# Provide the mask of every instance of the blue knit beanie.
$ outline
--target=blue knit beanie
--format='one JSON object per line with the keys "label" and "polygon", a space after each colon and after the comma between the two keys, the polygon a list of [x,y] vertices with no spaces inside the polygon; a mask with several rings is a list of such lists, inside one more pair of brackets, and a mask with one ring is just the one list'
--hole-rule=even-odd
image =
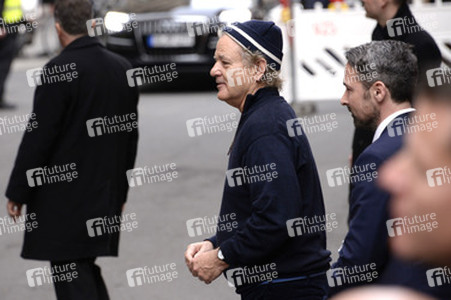
{"label": "blue knit beanie", "polygon": [[283,53],[282,54],[283,43],[281,29],[271,21],[253,20],[241,23],[237,22],[227,26],[222,31],[243,47],[253,52],[257,50],[261,52],[270,65],[274,65],[276,70],[280,70],[282,61]]}

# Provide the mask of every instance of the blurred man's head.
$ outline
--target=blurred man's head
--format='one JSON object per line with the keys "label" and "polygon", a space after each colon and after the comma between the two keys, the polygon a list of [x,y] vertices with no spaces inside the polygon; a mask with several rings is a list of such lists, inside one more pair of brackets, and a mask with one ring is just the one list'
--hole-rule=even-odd
{"label": "blurred man's head", "polygon": [[429,116],[429,120],[434,119],[437,125],[435,129],[414,132],[405,136],[405,144],[400,152],[382,167],[380,175],[380,185],[392,194],[391,206],[391,217],[396,218],[413,217],[417,216],[423,218],[427,215],[435,214],[437,225],[434,229],[397,236],[389,239],[395,253],[407,259],[426,261],[434,264],[451,266],[451,181],[451,84],[435,87],[427,87],[421,90],[416,100],[416,110],[417,119]]}
{"label": "blurred man's head", "polygon": [[386,26],[386,21],[394,17],[399,8],[402,4],[406,2],[406,0],[362,0],[363,6],[366,12],[366,16],[373,19],[377,20],[381,26]]}
{"label": "blurred man's head", "polygon": [[346,106],[351,113],[356,127],[375,129],[381,121],[397,110],[409,107],[413,96],[414,85],[416,81],[417,69],[417,60],[409,45],[398,41],[373,41],[373,42],[353,48],[346,52],[347,63],[343,83],[346,89],[340,101],[342,105]]}
{"label": "blurred man's head", "polygon": [[268,87],[281,88],[281,81],[279,76],[282,58],[282,37],[280,28],[276,26],[273,22],[259,21],[254,20],[243,23],[235,23],[225,28],[221,34],[216,49],[214,58],[216,62],[209,74],[216,79],[218,91],[218,98],[237,108],[242,109],[245,99],[248,94],[254,94],[259,88]]}
{"label": "blurred man's head", "polygon": [[87,29],[86,22],[93,18],[93,14],[92,5],[90,0],[57,0],[55,3],[54,12],[55,24],[58,36],[63,47],[67,46],[71,42],[75,39],[82,36],[87,35]]}

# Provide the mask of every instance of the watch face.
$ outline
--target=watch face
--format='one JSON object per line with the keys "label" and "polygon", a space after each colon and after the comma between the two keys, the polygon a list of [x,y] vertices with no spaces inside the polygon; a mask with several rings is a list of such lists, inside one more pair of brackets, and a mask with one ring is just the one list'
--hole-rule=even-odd
{"label": "watch face", "polygon": [[224,258],[223,254],[221,250],[219,250],[218,253],[218,255],[217,255],[220,260],[224,260]]}

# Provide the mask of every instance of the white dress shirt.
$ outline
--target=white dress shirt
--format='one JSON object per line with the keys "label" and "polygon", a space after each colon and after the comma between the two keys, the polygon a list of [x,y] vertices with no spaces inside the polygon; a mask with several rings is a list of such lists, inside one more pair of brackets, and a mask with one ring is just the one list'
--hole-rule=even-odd
{"label": "white dress shirt", "polygon": [[373,143],[380,137],[382,133],[385,129],[394,119],[400,115],[414,111],[416,110],[413,108],[407,108],[395,112],[390,115],[381,122],[378,126],[375,132],[372,142]]}

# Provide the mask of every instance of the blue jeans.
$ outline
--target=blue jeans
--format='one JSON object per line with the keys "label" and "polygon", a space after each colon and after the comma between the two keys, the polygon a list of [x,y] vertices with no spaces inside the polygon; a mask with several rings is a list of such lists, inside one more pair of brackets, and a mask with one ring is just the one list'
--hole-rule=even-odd
{"label": "blue jeans", "polygon": [[317,277],[278,283],[271,283],[263,285],[259,285],[245,291],[241,295],[241,300],[309,300],[322,300],[327,298],[328,285],[326,275],[322,275]]}

